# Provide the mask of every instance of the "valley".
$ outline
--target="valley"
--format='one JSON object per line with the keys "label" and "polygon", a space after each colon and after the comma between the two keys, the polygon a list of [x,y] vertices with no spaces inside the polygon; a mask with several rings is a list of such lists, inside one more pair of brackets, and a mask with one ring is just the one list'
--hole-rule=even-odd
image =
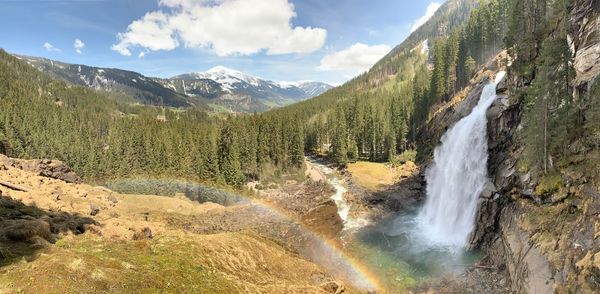
{"label": "valley", "polygon": [[[397,46],[356,44],[347,46],[343,37],[378,41],[402,24],[398,18],[422,3],[319,4],[293,0],[229,0],[213,2],[172,0],[125,8],[123,14],[144,11],[143,16],[117,15],[131,24],[118,30],[109,56],[90,41],[89,60],[84,42],[78,38],[71,53],[45,42],[41,55],[0,50],[0,293],[499,293],[598,293],[600,284],[600,6],[596,0],[452,0],[429,3],[426,14],[410,25],[410,33]],[[78,64],[98,57],[145,73],[158,64],[182,74],[151,77],[132,71]],[[281,78],[274,82],[218,64],[237,64],[243,68]],[[340,86],[296,79],[303,76],[327,80],[347,74]],[[349,17],[349,11],[360,12],[361,18]],[[340,24],[354,26],[350,35]],[[386,28],[372,31],[365,23]],[[195,68],[211,68],[202,72],[189,72]],[[334,10],[344,17],[329,16]]]}

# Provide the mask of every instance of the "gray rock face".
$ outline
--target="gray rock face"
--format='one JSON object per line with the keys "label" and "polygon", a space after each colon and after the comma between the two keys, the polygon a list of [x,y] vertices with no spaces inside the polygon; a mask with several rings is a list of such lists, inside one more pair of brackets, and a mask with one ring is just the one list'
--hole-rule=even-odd
{"label": "gray rock face", "polygon": [[487,250],[487,255],[492,262],[505,270],[509,278],[510,288],[516,293],[553,293],[553,287],[554,279],[549,262],[545,256],[536,248],[531,244],[529,234],[521,229],[516,223],[516,218],[522,213],[514,203],[504,205],[503,210],[498,219],[498,225],[502,231]]}
{"label": "gray rock face", "polygon": [[[497,86],[498,98],[487,111],[488,127],[488,171],[490,182],[480,197],[475,229],[470,236],[468,249],[483,249],[491,262],[499,268],[505,269],[512,289],[519,293],[552,293],[553,278],[547,259],[534,248],[529,247],[529,236],[515,225],[516,217],[522,213],[511,199],[511,194],[527,195],[526,191],[531,190],[530,177],[520,174],[516,166],[522,148],[517,135],[522,113],[522,102],[512,98],[511,83],[519,84],[508,77]],[[445,110],[431,122],[426,130],[426,136],[429,144],[438,142],[445,131],[463,117],[470,113],[480,97],[483,87],[489,82],[483,79],[460,104]]]}
{"label": "gray rock face", "polygon": [[585,85],[600,73],[600,63],[597,61],[600,60],[600,2],[596,0],[577,0],[572,3],[570,18],[570,37],[572,41],[571,47],[575,54],[574,66],[577,73],[576,86],[580,86]]}
{"label": "gray rock face", "polygon": [[470,248],[486,248],[495,239],[499,232],[499,219],[503,208],[510,200],[506,197],[518,181],[518,175],[515,167],[518,156],[518,143],[515,134],[520,121],[521,111],[520,103],[509,100],[507,81],[506,77],[497,87],[498,98],[487,111],[488,127],[488,172],[492,182],[480,197],[479,208],[476,220],[476,227],[470,238]]}

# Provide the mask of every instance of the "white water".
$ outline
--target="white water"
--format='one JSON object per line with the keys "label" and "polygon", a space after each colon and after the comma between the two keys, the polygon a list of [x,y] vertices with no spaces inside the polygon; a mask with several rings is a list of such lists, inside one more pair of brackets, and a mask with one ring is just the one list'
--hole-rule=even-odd
{"label": "white water", "polygon": [[333,186],[335,190],[335,194],[330,197],[335,202],[338,209],[338,214],[343,221],[345,230],[350,229],[354,229],[358,228],[363,227],[368,224],[367,220],[360,218],[351,217],[350,214],[352,208],[352,204],[347,201],[346,196],[347,190],[344,186],[341,180],[338,178],[333,170],[325,165],[314,161],[310,161],[314,166],[321,170],[321,171],[327,178],[329,183]]}
{"label": "white water", "polygon": [[478,199],[488,182],[487,169],[487,123],[486,112],[496,98],[496,86],[504,78],[505,72],[499,72],[494,83],[485,86],[477,105],[470,114],[461,120],[442,136],[442,144],[434,150],[434,164],[426,171],[427,197],[425,205],[418,215],[421,233],[434,245],[463,248],[466,244],[469,234],[473,231],[477,208]]}

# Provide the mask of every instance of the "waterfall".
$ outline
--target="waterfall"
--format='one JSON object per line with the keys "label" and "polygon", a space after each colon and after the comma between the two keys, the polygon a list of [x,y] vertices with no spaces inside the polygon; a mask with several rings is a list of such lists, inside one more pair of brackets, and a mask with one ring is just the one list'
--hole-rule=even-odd
{"label": "waterfall", "polygon": [[426,202],[418,216],[421,231],[425,236],[427,240],[436,245],[463,248],[466,244],[469,234],[473,231],[479,197],[488,182],[487,169],[488,154],[487,149],[487,123],[486,112],[496,98],[496,86],[503,78],[506,72],[499,72],[496,77],[495,82],[485,86],[477,105],[470,114],[462,119],[443,135],[440,146],[436,147],[434,154],[434,162],[426,172],[426,189],[427,197]]}

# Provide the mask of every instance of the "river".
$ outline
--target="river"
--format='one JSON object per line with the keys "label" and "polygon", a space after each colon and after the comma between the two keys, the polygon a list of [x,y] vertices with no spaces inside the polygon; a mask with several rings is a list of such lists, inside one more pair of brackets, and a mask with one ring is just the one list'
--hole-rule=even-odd
{"label": "river", "polygon": [[426,281],[434,281],[442,277],[453,277],[462,272],[468,266],[474,263],[480,256],[476,253],[469,253],[451,248],[433,245],[421,234],[417,209],[402,212],[379,221],[370,221],[365,218],[356,217],[355,208],[347,197],[348,192],[344,182],[336,171],[319,161],[313,159],[309,159],[310,164],[319,169],[326,177],[329,183],[334,187],[335,191],[331,197],[338,206],[338,213],[344,221],[344,230],[340,236],[345,252],[361,262],[371,273],[378,277],[383,287],[391,291],[402,291]]}

